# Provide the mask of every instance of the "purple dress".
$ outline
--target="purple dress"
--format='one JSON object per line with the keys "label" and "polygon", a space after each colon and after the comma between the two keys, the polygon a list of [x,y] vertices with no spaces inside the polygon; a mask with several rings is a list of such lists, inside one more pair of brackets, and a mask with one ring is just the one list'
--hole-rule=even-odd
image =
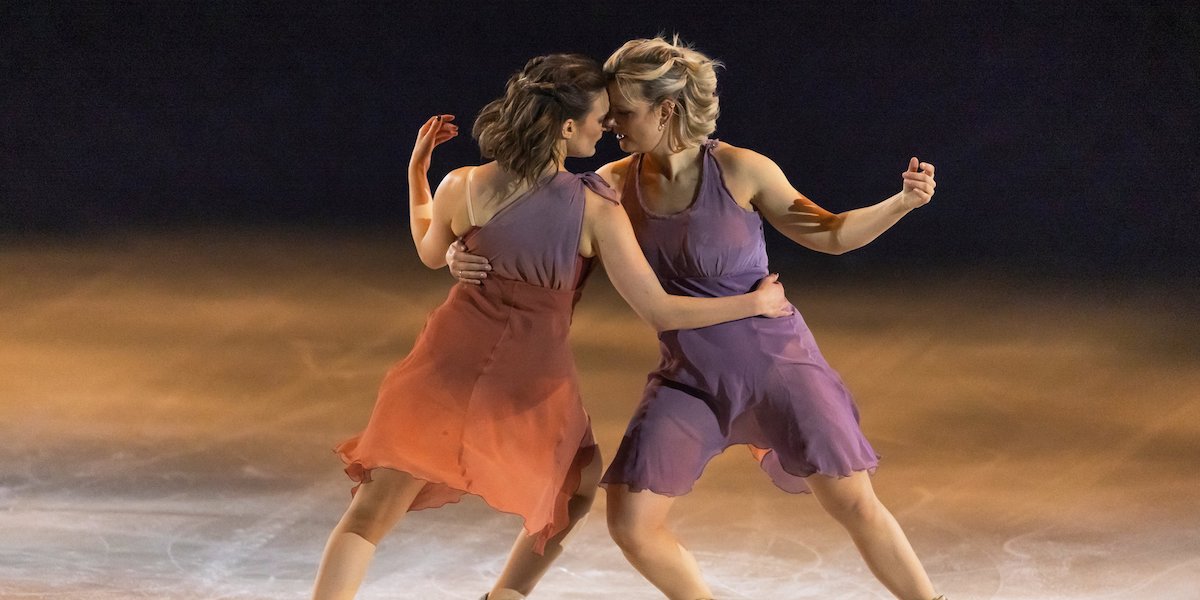
{"label": "purple dress", "polygon": [[[875,471],[879,458],[860,430],[858,409],[838,374],[826,363],[801,315],[795,311],[788,317],[775,319],[755,317],[702,328],[660,332],[661,362],[648,377],[644,394],[615,457],[603,478],[603,484],[627,484],[632,491],[648,490],[661,495],[676,496],[688,493],[710,459],[731,445],[748,444],[776,485],[791,494],[810,491],[802,478],[816,473],[845,477],[856,471]],[[639,189],[642,155],[634,156],[622,198],[643,252],[667,293],[700,297],[718,297],[745,293],[769,273],[761,217],[740,207],[725,186],[719,165],[712,152],[716,139],[703,143],[699,190],[691,206],[675,215],[657,215],[645,207]]]}

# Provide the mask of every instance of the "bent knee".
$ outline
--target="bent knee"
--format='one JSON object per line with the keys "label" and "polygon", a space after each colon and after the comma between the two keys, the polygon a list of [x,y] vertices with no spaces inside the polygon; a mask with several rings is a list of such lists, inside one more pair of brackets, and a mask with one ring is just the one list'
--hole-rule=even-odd
{"label": "bent knee", "polygon": [[338,528],[343,532],[355,534],[374,544],[378,545],[383,538],[403,516],[403,510],[386,502],[377,502],[362,501],[352,502],[339,523]]}
{"label": "bent knee", "polygon": [[343,517],[338,527],[342,532],[355,534],[377,546],[391,528],[391,523],[381,515],[360,509],[350,509]]}
{"label": "bent knee", "polygon": [[612,509],[611,503],[607,515],[607,521],[608,529],[611,539],[623,550],[627,552],[635,552],[647,542],[650,532],[660,524],[652,523]]}
{"label": "bent knee", "polygon": [[836,520],[842,523],[860,523],[875,520],[886,514],[886,510],[875,496],[870,496],[836,500],[822,503],[828,513]]}
{"label": "bent knee", "polygon": [[587,491],[581,489],[571,496],[568,502],[568,510],[569,516],[572,521],[577,521],[588,515],[594,503],[596,496],[595,488],[594,487]]}
{"label": "bent knee", "polygon": [[643,545],[643,532],[636,527],[625,521],[614,521],[611,517],[608,520],[608,529],[611,538],[618,547],[627,552],[634,552]]}

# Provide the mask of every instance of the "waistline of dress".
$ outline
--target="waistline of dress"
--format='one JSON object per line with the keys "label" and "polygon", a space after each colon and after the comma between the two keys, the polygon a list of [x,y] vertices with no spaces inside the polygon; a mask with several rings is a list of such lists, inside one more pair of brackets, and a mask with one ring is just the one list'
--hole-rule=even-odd
{"label": "waistline of dress", "polygon": [[499,278],[491,275],[480,285],[458,283],[452,288],[450,294],[451,298],[458,296],[497,306],[503,305],[520,310],[547,311],[560,312],[567,315],[571,313],[575,303],[581,295],[581,291],[573,289],[558,290],[517,280]]}
{"label": "waistline of dress", "polygon": [[754,270],[717,276],[683,277],[674,277],[660,278],[660,282],[666,292],[702,297],[716,297],[734,295],[749,292],[758,281],[767,276],[767,271]]}

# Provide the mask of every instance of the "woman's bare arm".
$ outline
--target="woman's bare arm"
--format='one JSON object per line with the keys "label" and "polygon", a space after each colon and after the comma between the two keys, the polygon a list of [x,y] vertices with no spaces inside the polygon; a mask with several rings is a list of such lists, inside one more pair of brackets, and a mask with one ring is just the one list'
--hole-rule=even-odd
{"label": "woman's bare arm", "polygon": [[457,136],[457,127],[451,123],[454,115],[438,115],[429,119],[419,131],[408,169],[410,221],[410,229],[419,257],[426,266],[435,269],[444,266],[443,250],[455,239],[451,226],[453,216],[463,202],[465,177],[470,168],[463,168],[453,171],[444,178],[435,195],[431,193],[427,175],[433,148]]}
{"label": "woman's bare arm", "polygon": [[615,288],[639,316],[658,331],[699,328],[727,321],[760,315],[778,317],[792,314],[776,275],[767,276],[752,293],[720,298],[699,298],[669,295],[663,290],[637,243],[628,217],[622,208],[607,201],[588,190],[584,219],[585,235],[605,264],[605,269]]}
{"label": "woman's bare arm", "polygon": [[748,150],[737,148],[723,153],[728,161],[737,163],[731,170],[740,178],[744,178],[754,192],[751,202],[771,225],[790,239],[807,248],[830,254],[840,254],[865,246],[891,227],[910,211],[929,202],[935,187],[933,164],[919,162],[915,157],[911,159],[908,170],[902,174],[902,191],[876,204],[836,214],[825,210],[793,187],[777,164],[766,157]]}

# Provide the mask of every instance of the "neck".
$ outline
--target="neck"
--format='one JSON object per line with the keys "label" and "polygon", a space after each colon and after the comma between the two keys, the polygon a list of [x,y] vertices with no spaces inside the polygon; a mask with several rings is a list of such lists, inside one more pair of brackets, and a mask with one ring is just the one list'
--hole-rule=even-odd
{"label": "neck", "polygon": [[668,180],[672,180],[680,173],[695,166],[700,152],[700,146],[689,147],[675,152],[669,150],[664,143],[660,143],[656,148],[645,154],[645,161],[652,170]]}
{"label": "neck", "polygon": [[500,166],[499,163],[493,163],[498,171],[501,175],[493,179],[493,183],[499,186],[499,188],[505,190],[505,198],[512,194],[531,186],[536,182],[550,175],[560,172],[565,171],[563,160],[547,163],[535,178],[535,182],[529,182],[521,179],[519,175]]}
{"label": "neck", "polygon": [[566,140],[561,138],[557,143],[558,145],[556,156],[563,158],[556,159],[552,165],[548,165],[545,172],[550,172],[565,171],[565,159],[568,155]]}
{"label": "neck", "polygon": [[561,160],[548,163],[538,172],[537,179],[540,179],[558,172],[565,171],[565,166],[564,168],[565,161]]}

